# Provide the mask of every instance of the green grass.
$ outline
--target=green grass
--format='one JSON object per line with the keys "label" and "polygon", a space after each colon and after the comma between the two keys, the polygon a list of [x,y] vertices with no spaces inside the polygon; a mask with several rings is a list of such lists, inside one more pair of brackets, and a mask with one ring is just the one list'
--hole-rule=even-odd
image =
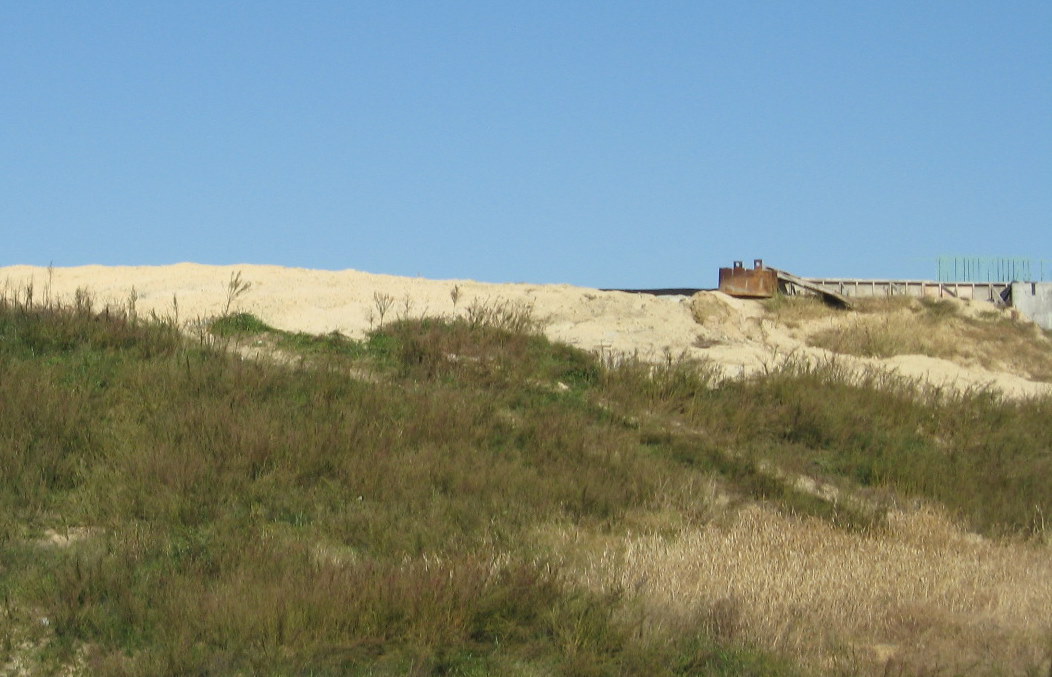
{"label": "green grass", "polygon": [[[290,365],[244,360],[207,342],[186,340],[170,323],[137,321],[114,311],[33,306],[11,299],[0,301],[0,594],[12,628],[0,660],[7,661],[22,637],[40,637],[39,617],[49,618],[49,639],[33,651],[41,669],[80,661],[85,674],[797,674],[786,659],[713,633],[700,621],[659,636],[641,632],[630,591],[598,592],[582,587],[534,535],[541,529],[568,526],[607,536],[640,529],[648,514],[665,530],[670,509],[696,527],[709,510],[688,488],[712,477],[740,500],[764,500],[790,513],[811,514],[851,528],[878,520],[880,515],[833,508],[766,469],[772,463],[795,472],[942,502],[986,534],[1032,532],[1051,510],[1049,401],[1006,402],[987,394],[917,396],[902,382],[854,382],[834,369],[785,368],[764,379],[716,383],[702,364],[600,363],[594,356],[544,338],[521,310],[493,306],[455,320],[429,318],[390,322],[361,342],[335,334],[318,337],[277,331],[251,315],[232,315],[213,322],[209,331],[225,340],[254,335],[308,359]],[[44,528],[93,527],[94,535],[65,549],[37,545]],[[367,369],[374,379],[356,378],[348,367]]]}
{"label": "green grass", "polygon": [[[1052,399],[1008,400],[990,391],[976,390],[962,393],[932,390],[914,382],[878,372],[860,377],[850,375],[833,362],[819,366],[792,363],[763,377],[726,382],[707,391],[683,390],[670,400],[679,403],[680,418],[715,448],[739,450],[743,459],[776,461],[779,467],[822,478],[847,481],[856,486],[892,490],[897,496],[931,499],[943,504],[975,530],[990,535],[1041,533],[1044,529],[1044,517],[1052,508],[1052,429],[1046,423],[1052,415]],[[637,400],[639,393],[621,393]]]}
{"label": "green grass", "polygon": [[222,316],[212,321],[209,326],[210,332],[217,336],[224,337],[259,334],[277,331],[250,313],[241,312]]}
{"label": "green grass", "polygon": [[[657,646],[634,639],[617,599],[580,589],[523,536],[538,524],[570,523],[615,530],[625,511],[653,501],[668,470],[641,453],[635,431],[609,422],[580,395],[598,380],[599,367],[589,356],[529,332],[514,332],[482,322],[409,321],[389,324],[365,342],[278,333],[249,315],[230,316],[211,325],[218,336],[270,334],[286,347],[334,354],[336,359],[306,368],[247,362],[205,344],[187,343],[165,325],[134,323],[118,315],[30,309],[7,302],[0,307],[3,328],[0,436],[3,475],[0,568],[11,615],[45,615],[55,635],[38,656],[42,666],[67,662],[78,647],[91,674],[271,673],[362,674],[448,673],[685,674],[693,666],[783,665],[747,647],[724,646],[694,631]],[[44,549],[32,543],[46,527],[93,526],[98,534],[67,549]],[[346,377],[347,360],[364,362],[386,377],[379,385]]]}

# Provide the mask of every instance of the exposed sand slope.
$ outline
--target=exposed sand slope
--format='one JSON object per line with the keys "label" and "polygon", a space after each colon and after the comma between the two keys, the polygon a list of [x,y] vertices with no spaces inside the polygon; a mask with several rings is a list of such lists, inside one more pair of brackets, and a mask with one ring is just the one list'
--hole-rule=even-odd
{"label": "exposed sand slope", "polygon": [[[454,314],[451,290],[458,285],[461,293],[455,312],[460,313],[473,302],[493,303],[501,300],[532,305],[536,317],[544,320],[550,337],[586,348],[659,355],[666,347],[677,352],[691,345],[699,331],[683,299],[600,291],[566,285],[493,284],[462,280],[431,280],[364,273],[356,271],[324,271],[254,265],[212,266],[185,263],[158,267],[95,267],[55,268],[51,280],[51,297],[70,298],[78,288],[89,289],[98,304],[126,305],[134,287],[138,313],[172,314],[173,296],[177,299],[180,320],[214,316],[223,312],[231,275],[237,272],[253,286],[235,302],[236,309],[252,313],[279,329],[321,333],[336,331],[359,338],[379,321],[373,293],[389,294],[395,299],[387,315],[387,321],[404,314],[406,298],[411,303],[410,316]],[[17,266],[0,268],[0,284],[14,290],[32,282],[37,299],[42,297],[48,278],[47,268]]]}
{"label": "exposed sand slope", "polygon": [[[789,355],[811,359],[828,359],[828,351],[808,347],[798,335],[766,318],[761,304],[706,291],[693,301],[682,297],[655,297],[563,285],[495,284],[463,280],[433,280],[380,275],[354,271],[325,271],[257,265],[210,266],[186,263],[164,266],[122,267],[89,266],[52,269],[26,266],[0,267],[0,283],[9,294],[33,284],[35,298],[71,299],[77,289],[88,289],[97,303],[126,306],[134,291],[138,313],[172,316],[176,302],[181,323],[219,315],[226,307],[230,277],[236,273],[252,287],[234,302],[235,310],[250,312],[279,329],[321,333],[336,331],[359,338],[380,321],[373,294],[388,294],[394,299],[386,320],[406,314],[407,304],[410,316],[462,313],[469,304],[505,301],[531,305],[550,337],[585,349],[614,353],[636,353],[647,359],[660,359],[667,353],[712,359],[729,375],[751,373],[776,364]],[[1019,376],[917,355],[905,355],[884,360],[840,357],[850,365],[882,367],[948,387],[990,386],[1016,396],[1052,392],[1052,384],[1031,382]],[[455,308],[450,293],[457,285],[461,296]],[[703,307],[701,322],[694,320],[699,304]]]}

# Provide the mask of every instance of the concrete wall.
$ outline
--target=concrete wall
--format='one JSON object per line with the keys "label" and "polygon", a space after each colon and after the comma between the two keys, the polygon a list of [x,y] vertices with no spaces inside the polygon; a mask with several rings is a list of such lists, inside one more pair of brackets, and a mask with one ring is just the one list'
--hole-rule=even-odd
{"label": "concrete wall", "polygon": [[897,280],[873,280],[808,278],[808,282],[824,289],[850,297],[865,297],[899,295],[922,297],[948,297],[1001,303],[1001,291],[1011,286],[1011,305],[1044,329],[1052,330],[1052,282],[976,283],[942,283],[929,281]]}
{"label": "concrete wall", "polygon": [[1022,283],[1012,283],[1012,306],[1018,309],[1044,329],[1052,330],[1052,282],[1024,282]]}
{"label": "concrete wall", "polygon": [[850,297],[866,297],[907,296],[937,298],[952,298],[999,303],[1001,293],[1008,285],[1004,283],[942,283],[930,281],[908,280],[872,280],[850,279],[809,278],[807,281],[826,290]]}

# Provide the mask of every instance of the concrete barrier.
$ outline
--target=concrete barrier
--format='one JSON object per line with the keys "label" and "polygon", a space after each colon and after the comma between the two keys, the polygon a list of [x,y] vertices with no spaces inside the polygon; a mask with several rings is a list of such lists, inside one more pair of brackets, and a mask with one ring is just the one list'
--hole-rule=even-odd
{"label": "concrete barrier", "polygon": [[1011,284],[1011,294],[1010,301],[1012,306],[1018,309],[1037,324],[1047,330],[1052,330],[1052,282],[1016,282]]}
{"label": "concrete barrier", "polygon": [[1001,303],[1001,294],[1009,285],[1004,283],[988,282],[941,282],[918,280],[895,280],[820,278],[806,278],[810,284],[831,292],[835,292],[847,297],[859,297],[911,296],[922,298],[950,298]]}

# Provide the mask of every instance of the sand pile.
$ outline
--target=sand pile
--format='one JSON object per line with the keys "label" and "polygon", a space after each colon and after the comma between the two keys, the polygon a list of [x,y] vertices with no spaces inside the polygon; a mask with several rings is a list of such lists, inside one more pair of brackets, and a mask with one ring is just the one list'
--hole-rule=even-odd
{"label": "sand pile", "polygon": [[[403,316],[449,316],[463,314],[472,303],[507,303],[530,305],[552,339],[606,354],[636,354],[651,360],[683,355],[714,360],[728,376],[751,373],[774,366],[789,356],[824,360],[830,353],[810,347],[787,328],[768,320],[760,303],[728,297],[716,292],[703,292],[693,297],[658,297],[562,285],[494,284],[463,280],[433,280],[373,274],[356,271],[324,271],[257,265],[210,266],[186,263],[164,266],[122,267],[89,266],[51,269],[26,266],[0,267],[0,288],[9,295],[32,284],[35,299],[71,299],[78,289],[87,290],[98,305],[126,306],[133,300],[139,315],[177,316],[182,324],[220,315],[227,306],[232,275],[252,285],[233,301],[233,310],[251,312],[278,329],[316,333],[338,332],[360,338],[380,322],[377,296],[389,298],[386,321]],[[949,387],[991,386],[1014,396],[1052,392],[1052,384],[1031,382],[1017,375],[995,372],[928,357],[909,355],[886,359],[842,358],[852,365],[883,367]]]}

